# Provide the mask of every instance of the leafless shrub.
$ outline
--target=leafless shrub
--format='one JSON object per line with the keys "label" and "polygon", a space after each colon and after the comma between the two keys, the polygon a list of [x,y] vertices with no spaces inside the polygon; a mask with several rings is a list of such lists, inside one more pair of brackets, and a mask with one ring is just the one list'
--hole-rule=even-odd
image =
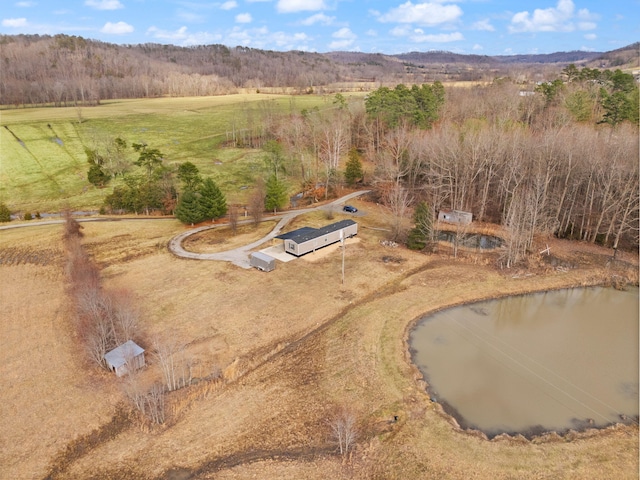
{"label": "leafless shrub", "polygon": [[331,440],[337,444],[340,455],[347,458],[349,451],[353,449],[358,436],[357,417],[353,411],[344,407],[336,411],[328,421],[330,429]]}
{"label": "leafless shrub", "polygon": [[233,235],[237,233],[239,218],[239,211],[237,206],[233,205],[229,207],[228,217],[229,215],[229,225]]}
{"label": "leafless shrub", "polygon": [[155,424],[163,424],[166,420],[165,396],[164,391],[164,387],[159,383],[155,383],[147,393],[146,396],[146,406],[147,412],[146,416]]}
{"label": "leafless shrub", "polygon": [[263,180],[259,179],[257,183],[254,191],[249,198],[248,211],[253,221],[253,224],[257,226],[262,220],[265,207],[264,201],[266,193],[265,185]]}
{"label": "leafless shrub", "polygon": [[131,294],[125,290],[115,290],[108,293],[111,300],[111,312],[116,340],[119,343],[123,343],[135,337],[137,331],[140,318],[140,313]]}
{"label": "leafless shrub", "polygon": [[78,222],[71,216],[71,212],[67,209],[64,213],[65,219],[64,238],[67,239],[76,237],[77,238],[81,238],[83,235],[81,231],[82,225]]}
{"label": "leafless shrub", "polygon": [[187,354],[185,345],[180,343],[175,340],[166,340],[162,341],[156,341],[154,345],[155,350],[154,355],[160,366],[166,387],[168,391],[173,391],[190,385],[192,381],[192,360]]}

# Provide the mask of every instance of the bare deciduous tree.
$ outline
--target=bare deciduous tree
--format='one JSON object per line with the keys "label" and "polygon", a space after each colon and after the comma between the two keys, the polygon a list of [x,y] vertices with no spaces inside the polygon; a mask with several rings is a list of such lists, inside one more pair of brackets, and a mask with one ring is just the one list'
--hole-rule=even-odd
{"label": "bare deciduous tree", "polygon": [[266,189],[263,179],[258,179],[256,186],[254,190],[249,199],[248,210],[249,214],[251,217],[255,226],[257,226],[262,220],[265,208],[265,201]]}
{"label": "bare deciduous tree", "polygon": [[239,219],[239,211],[237,206],[232,204],[229,208],[228,212],[229,220],[229,226],[234,236],[237,232]]}
{"label": "bare deciduous tree", "polygon": [[357,419],[356,415],[353,411],[346,408],[340,408],[328,422],[330,429],[331,440],[336,443],[341,456],[346,457],[350,451],[354,448],[358,435]]}
{"label": "bare deciduous tree", "polygon": [[157,340],[154,344],[154,355],[158,362],[161,369],[166,387],[168,391],[173,391],[191,384],[192,378],[192,360],[187,354],[185,345],[172,338],[171,340]]}

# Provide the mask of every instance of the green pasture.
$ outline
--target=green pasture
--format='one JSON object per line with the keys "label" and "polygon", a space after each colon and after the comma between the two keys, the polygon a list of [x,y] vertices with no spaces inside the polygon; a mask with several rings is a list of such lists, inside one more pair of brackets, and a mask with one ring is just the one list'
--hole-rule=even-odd
{"label": "green pasture", "polygon": [[[265,112],[272,114],[298,113],[303,109],[332,107],[333,96],[302,96],[245,94],[211,97],[171,98],[106,101],[96,107],[66,108],[29,108],[0,110],[0,201],[8,205],[13,212],[41,212],[58,211],[66,207],[87,210],[100,208],[104,199],[121,180],[117,179],[101,190],[87,181],[88,165],[84,149],[100,147],[109,139],[120,137],[129,143],[145,143],[163,153],[168,164],[177,164],[188,161],[194,163],[204,175],[211,175],[231,202],[244,201],[248,188],[263,171],[263,152],[249,149],[227,148],[223,145],[232,130],[244,128],[248,122],[258,122]],[[138,157],[130,147],[127,152],[132,161]]]}

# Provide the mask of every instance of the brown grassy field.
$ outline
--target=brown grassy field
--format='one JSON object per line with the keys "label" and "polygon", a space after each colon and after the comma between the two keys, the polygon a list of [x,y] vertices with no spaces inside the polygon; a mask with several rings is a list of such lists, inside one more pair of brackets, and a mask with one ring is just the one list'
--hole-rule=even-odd
{"label": "brown grassy field", "polygon": [[[345,284],[341,284],[341,250],[327,250],[310,262],[279,263],[273,273],[245,270],[226,263],[177,259],[165,249],[169,238],[185,229],[177,221],[161,220],[84,223],[84,244],[101,270],[105,286],[130,289],[143,311],[143,328],[149,351],[154,338],[170,337],[182,340],[194,362],[194,376],[203,378],[220,368],[222,380],[206,381],[169,395],[169,421],[161,427],[150,427],[128,417],[120,407],[125,399],[117,379],[84,361],[66,302],[61,225],[0,231],[0,306],[0,372],[4,384],[0,394],[3,422],[0,440],[0,469],[7,478],[122,478],[287,478],[461,478],[638,478],[638,428],[623,426],[528,441],[522,438],[489,439],[459,429],[426,394],[418,372],[409,361],[407,334],[413,322],[425,313],[467,301],[537,290],[604,283],[617,276],[638,282],[637,257],[629,253],[622,262],[606,267],[606,251],[587,245],[544,239],[559,260],[573,267],[558,269],[545,262],[533,263],[528,275],[497,270],[493,255],[462,251],[455,260],[445,246],[430,256],[382,245],[384,221],[374,207],[358,200],[356,207],[369,214],[359,218],[358,241],[346,245]],[[357,412],[359,435],[356,449],[346,462],[335,454],[327,422],[336,408],[345,404]],[[194,241],[195,247],[207,250],[259,238],[265,228],[244,227],[235,239],[219,227]],[[296,220],[295,226],[329,223],[318,214]],[[154,376],[157,366],[150,354],[146,374]]]}

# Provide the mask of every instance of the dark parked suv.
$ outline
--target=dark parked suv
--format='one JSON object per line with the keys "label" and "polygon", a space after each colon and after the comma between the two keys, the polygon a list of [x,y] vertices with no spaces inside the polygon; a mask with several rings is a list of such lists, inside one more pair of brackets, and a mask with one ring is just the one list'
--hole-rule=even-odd
{"label": "dark parked suv", "polygon": [[358,211],[356,207],[350,205],[346,205],[343,207],[343,211],[351,213],[354,213]]}

